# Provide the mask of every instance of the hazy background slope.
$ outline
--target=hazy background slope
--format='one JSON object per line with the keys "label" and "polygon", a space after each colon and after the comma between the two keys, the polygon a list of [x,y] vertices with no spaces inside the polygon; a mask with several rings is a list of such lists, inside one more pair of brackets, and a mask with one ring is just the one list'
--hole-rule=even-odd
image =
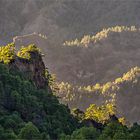
{"label": "hazy background slope", "polygon": [[[128,36],[127,33],[123,33],[109,36],[105,41],[101,41],[100,44],[96,44],[95,46],[101,46],[97,48],[86,49],[76,48],[71,49],[65,48],[61,48],[63,41],[79,38],[86,34],[93,35],[95,34],[104,28],[111,27],[117,25],[133,25],[140,26],[140,18],[138,13],[140,12],[140,1],[136,0],[92,0],[36,0],[38,1],[30,0],[0,0],[0,16],[2,20],[0,22],[0,42],[2,43],[5,41],[12,41],[12,38],[17,35],[22,35],[35,32],[40,33],[47,35],[48,39],[39,46],[47,56],[46,56],[45,60],[47,65],[53,73],[56,73],[58,77],[58,80],[62,80],[75,83],[79,82],[79,84],[92,84],[98,82],[105,82],[109,80],[112,80],[128,70],[133,66],[139,65],[138,59],[139,53],[133,47],[137,48],[139,43],[139,33],[131,33]],[[32,43],[37,39],[30,39]],[[129,45],[130,51],[126,51]],[[118,50],[123,46],[124,49]],[[56,46],[56,48],[52,48],[52,47]],[[47,49],[51,47],[52,49]]]}
{"label": "hazy background slope", "polygon": [[135,31],[129,31],[115,32],[111,31],[107,36],[106,38],[104,37],[100,40],[98,42],[94,43],[90,41],[87,47],[80,45],[81,46],[74,45],[76,46],[63,46],[63,45],[56,47],[51,47],[50,44],[51,44],[48,39],[44,39],[37,35],[30,35],[18,37],[15,41],[17,46],[27,45],[28,44],[33,43],[37,44],[45,55],[44,60],[46,64],[46,66],[50,69],[52,73],[56,74],[57,78],[58,81],[62,81],[67,82],[78,85],[92,85],[98,83],[103,83],[114,80],[115,78],[119,77],[124,73],[128,71],[132,68],[136,66],[140,66],[140,60],[139,62],[140,54],[140,45],[139,47],[140,41],[140,31],[139,29]]}
{"label": "hazy background slope", "polygon": [[3,40],[8,40],[9,36],[12,39],[13,36],[29,33],[36,32],[40,32],[47,35],[52,44],[55,45],[65,40],[72,39],[76,37],[81,37],[85,34],[93,34],[99,31],[103,28],[118,25],[133,25],[140,26],[140,15],[138,14],[140,11],[140,1],[136,0],[98,0],[100,1],[94,0],[40,0],[34,1],[36,0],[0,0],[0,15],[1,19],[0,24],[0,38]]}

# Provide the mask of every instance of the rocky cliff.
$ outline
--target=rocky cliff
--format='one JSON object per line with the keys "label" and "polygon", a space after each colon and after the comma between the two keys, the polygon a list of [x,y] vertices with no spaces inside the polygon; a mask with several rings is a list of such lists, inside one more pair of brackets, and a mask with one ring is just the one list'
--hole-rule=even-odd
{"label": "rocky cliff", "polygon": [[6,64],[7,65],[9,70],[14,70],[15,73],[18,72],[22,74],[26,79],[31,81],[35,84],[37,88],[44,88],[48,85],[48,81],[45,75],[45,70],[46,72],[44,61],[43,63],[42,55],[38,47],[37,47],[33,44],[31,44],[25,47],[23,47],[19,50],[16,53],[15,49],[15,45],[16,44],[12,43],[5,46],[2,46],[0,49],[0,63]]}
{"label": "rocky cliff", "polygon": [[15,59],[12,63],[11,66],[14,67],[15,67],[20,71],[24,73],[26,74],[24,75],[27,75],[30,80],[34,82],[37,88],[45,88],[43,87],[47,86],[47,80],[45,76],[45,66],[41,56],[38,52],[30,52],[31,57],[30,60],[22,59],[24,58],[16,57]]}

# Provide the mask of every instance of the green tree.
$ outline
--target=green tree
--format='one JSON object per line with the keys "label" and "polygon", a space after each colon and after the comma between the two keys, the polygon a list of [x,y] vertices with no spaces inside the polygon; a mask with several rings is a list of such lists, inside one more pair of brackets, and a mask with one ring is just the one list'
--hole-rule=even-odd
{"label": "green tree", "polygon": [[134,123],[130,130],[131,133],[130,136],[132,140],[134,139],[138,139],[139,140],[140,138],[140,125],[139,125],[136,123]]}
{"label": "green tree", "polygon": [[93,127],[83,127],[73,132],[71,136],[71,140],[77,139],[78,140],[78,139],[81,140],[87,140],[85,139],[90,140],[97,140],[97,139],[99,136],[99,132]]}
{"label": "green tree", "polygon": [[104,139],[109,140],[116,140],[123,139],[127,140],[129,133],[128,132],[128,128],[125,126],[124,126],[118,122],[116,121],[112,122],[110,122],[110,123],[106,125],[108,126],[105,126],[104,131],[103,129],[101,136],[100,134],[99,140],[106,140]]}
{"label": "green tree", "polygon": [[28,122],[25,126],[25,127],[22,128],[19,135],[19,138],[28,140],[32,140],[39,139],[41,137],[40,133],[38,129],[32,122]]}

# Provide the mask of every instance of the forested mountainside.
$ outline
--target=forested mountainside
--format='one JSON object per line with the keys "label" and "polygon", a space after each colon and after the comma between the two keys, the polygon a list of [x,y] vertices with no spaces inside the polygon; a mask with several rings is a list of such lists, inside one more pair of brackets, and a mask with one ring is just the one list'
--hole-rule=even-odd
{"label": "forested mountainside", "polygon": [[[106,104],[98,106],[92,103],[88,109],[84,112],[78,109],[73,109],[72,111],[66,106],[60,103],[55,95],[57,91],[52,87],[56,87],[56,83],[54,83],[52,75],[47,70],[42,60],[42,55],[40,50],[36,46],[32,44],[21,48],[17,53],[15,50],[15,45],[16,44],[12,43],[5,46],[0,46],[0,139],[10,140],[9,139],[15,140],[20,139],[33,140],[37,139],[44,140],[61,139],[59,140],[88,139],[93,139],[98,140],[111,139],[115,140],[122,139],[127,139],[131,140],[140,138],[140,126],[136,123],[130,126],[124,117],[118,118],[120,116],[116,112],[116,97],[118,93],[121,97],[122,100],[124,95],[120,95],[124,89],[120,87],[126,87],[126,91],[128,86],[131,92],[131,88],[138,89],[139,79],[139,75],[140,69],[137,67],[133,69],[129,72],[125,74],[122,78],[119,78],[114,81],[101,86],[102,85],[97,84],[91,87],[75,87],[82,92],[84,90],[88,92],[98,92],[99,96],[102,94],[106,96],[111,97]],[[109,93],[114,90],[114,95]],[[127,97],[129,98],[133,97],[128,95]],[[135,109],[136,106],[132,103]],[[62,88],[61,91],[64,95]],[[67,94],[70,91],[66,91]],[[137,99],[139,98],[137,94]],[[121,105],[120,108],[123,109]],[[129,112],[127,115],[129,116]]]}
{"label": "forested mountainside", "polygon": [[[111,139],[115,140],[122,139],[127,139],[131,140],[140,138],[139,131],[140,133],[140,126],[136,123],[130,126],[124,117],[119,118],[119,115],[117,118],[115,103],[115,93],[110,95],[109,91],[116,91],[116,95],[119,94],[121,87],[126,86],[132,87],[137,90],[139,82],[139,75],[140,69],[137,67],[133,69],[122,77],[117,79],[113,82],[108,83],[102,86],[98,84],[92,87],[75,87],[79,90],[84,90],[88,92],[98,92],[99,96],[103,93],[105,96],[114,97],[108,100],[107,104],[98,106],[92,103],[88,109],[84,112],[78,109],[73,109],[72,111],[66,106],[60,103],[55,95],[57,91],[53,87],[57,86],[56,85],[53,80],[53,76],[49,73],[44,64],[42,58],[42,54],[39,48],[32,44],[22,48],[16,52],[15,48],[15,44],[12,43],[5,46],[0,46],[0,139],[7,140],[12,139],[16,140],[17,139],[33,140],[37,139],[44,140],[61,139],[59,140],[88,139],[98,140]],[[62,89],[60,93],[63,93]]]}
{"label": "forested mountainside", "polygon": [[140,12],[140,1],[136,0],[98,0],[100,1],[94,0],[48,0],[36,0],[38,1],[32,0],[21,0],[23,1],[17,0],[0,0],[0,15],[1,19],[0,26],[0,37],[4,42],[10,39],[11,41],[14,36],[35,32],[38,32],[47,35],[49,39],[53,45],[57,45],[62,42],[62,41],[81,37],[86,34],[93,34],[98,32],[104,28],[106,28],[118,25],[124,25],[128,26],[132,25],[139,26],[140,24],[140,17],[138,13]]}
{"label": "forested mountainside", "polygon": [[59,103],[58,99],[54,96],[49,85],[48,71],[45,76],[45,66],[42,60],[41,54],[38,48],[34,45],[30,45],[26,47],[22,48],[16,53],[14,45],[13,43],[6,46],[1,46],[0,51],[0,139],[6,140],[13,139],[48,139],[57,139],[61,133],[67,134],[71,134],[78,126],[78,121],[70,113],[70,109],[64,105]]}
{"label": "forested mountainside", "polygon": [[0,0],[0,92],[0,139],[5,140],[15,139],[36,140],[82,140],[86,139],[97,140],[135,140],[140,139],[140,84],[140,16],[140,1],[136,0]]}

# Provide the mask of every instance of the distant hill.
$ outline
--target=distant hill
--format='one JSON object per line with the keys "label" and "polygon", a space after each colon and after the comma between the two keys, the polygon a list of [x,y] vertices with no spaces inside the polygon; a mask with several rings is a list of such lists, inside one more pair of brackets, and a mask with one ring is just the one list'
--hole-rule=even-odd
{"label": "distant hill", "polygon": [[[56,47],[52,47],[50,42],[48,38],[46,40],[38,35],[30,35],[18,37],[15,42],[18,48],[18,44],[22,45],[26,45],[34,42],[39,46],[45,55],[44,59],[45,63],[52,73],[56,74],[57,78],[59,82],[63,81],[78,85],[92,85],[98,83],[103,83],[111,81],[120,76],[131,68],[136,66],[140,66],[140,60],[139,62],[140,52],[140,46],[139,48],[140,40],[139,41],[140,34],[140,30],[134,26],[129,27],[123,26],[117,26],[105,29],[98,33],[93,36],[86,36],[79,40],[69,41],[65,42],[65,46],[63,45]],[[73,45],[73,41],[74,42],[78,43]],[[95,40],[96,37],[96,42]]]}
{"label": "distant hill", "polygon": [[[23,1],[15,0],[0,0],[0,14],[1,20],[0,27],[0,38],[3,40],[7,40],[9,41],[8,37],[12,38],[13,37],[19,35],[35,32],[46,34],[53,45],[57,45],[65,40],[71,40],[69,39],[79,38],[86,34],[93,34],[98,32],[104,28],[106,28],[118,25],[124,25],[128,26],[132,25],[139,26],[140,24],[140,15],[138,14],[140,11],[140,1],[136,0],[98,0],[100,1],[94,0],[41,0],[37,1],[33,0],[21,0]],[[16,9],[15,7],[16,4]]]}

